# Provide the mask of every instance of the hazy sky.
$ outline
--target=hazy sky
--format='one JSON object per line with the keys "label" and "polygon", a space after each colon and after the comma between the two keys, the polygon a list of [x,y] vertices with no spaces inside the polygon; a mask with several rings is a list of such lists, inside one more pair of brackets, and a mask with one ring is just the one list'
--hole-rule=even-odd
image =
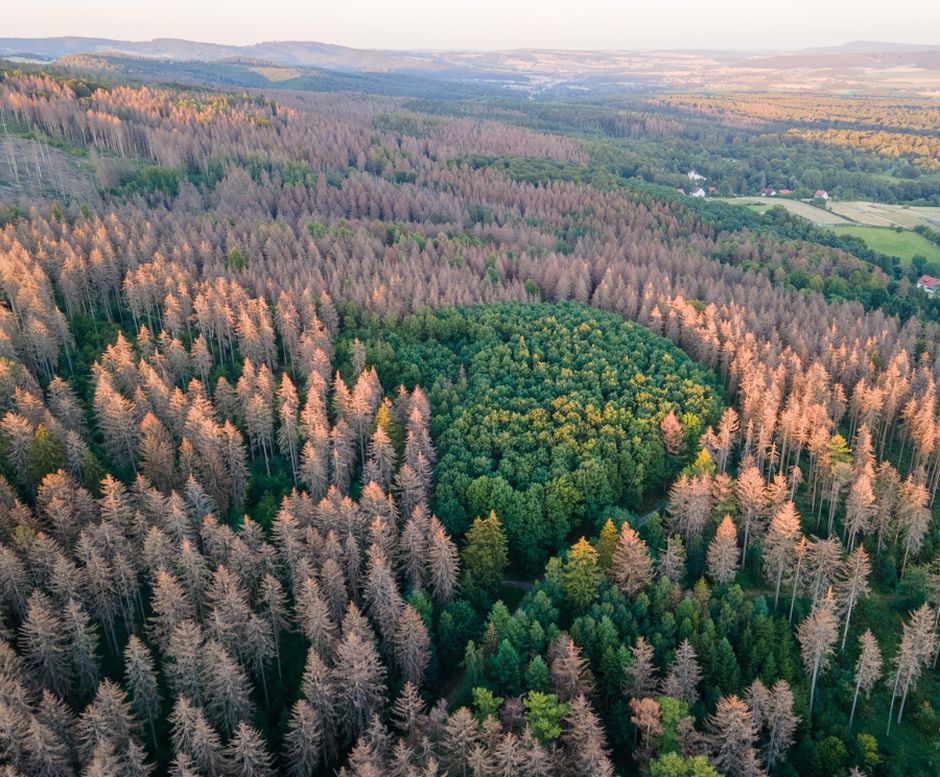
{"label": "hazy sky", "polygon": [[76,35],[142,40],[157,37],[176,37],[223,43],[250,43],[268,40],[313,40],[359,47],[386,48],[509,48],[514,47],[603,48],[790,48],[867,40],[940,44],[940,0],[757,0],[427,0],[121,0],[11,0],[1,13],[0,36],[33,37]]}

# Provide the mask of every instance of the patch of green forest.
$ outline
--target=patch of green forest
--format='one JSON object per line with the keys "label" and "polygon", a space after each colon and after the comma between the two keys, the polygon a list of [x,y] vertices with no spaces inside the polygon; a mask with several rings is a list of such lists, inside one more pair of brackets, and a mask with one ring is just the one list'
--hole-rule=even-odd
{"label": "patch of green forest", "polygon": [[[573,303],[529,305],[516,303],[428,312],[407,317],[398,328],[380,330],[376,324],[365,321],[358,330],[384,385],[429,386],[440,456],[436,472],[436,512],[450,532],[463,535],[472,519],[495,508],[506,528],[512,557],[529,570],[537,569],[550,552],[563,546],[573,528],[597,519],[611,506],[639,508],[646,494],[663,488],[677,473],[705,429],[721,412],[719,393],[711,378],[669,342],[616,316]],[[686,442],[679,456],[666,453],[659,424],[672,410],[683,427]]]}

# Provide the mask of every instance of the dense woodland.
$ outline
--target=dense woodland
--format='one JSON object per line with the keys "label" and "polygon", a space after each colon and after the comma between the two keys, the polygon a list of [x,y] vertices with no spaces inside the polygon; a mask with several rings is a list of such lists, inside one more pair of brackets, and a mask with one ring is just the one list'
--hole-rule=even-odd
{"label": "dense woodland", "polygon": [[936,98],[885,102],[876,98],[824,96],[754,95],[745,93],[720,97],[715,95],[619,96],[603,101],[467,101],[453,102],[411,101],[409,107],[434,114],[492,118],[539,130],[579,137],[589,157],[588,164],[572,165],[543,160],[498,160],[528,179],[544,179],[548,172],[605,187],[634,178],[653,184],[692,191],[687,173],[694,168],[722,196],[759,194],[765,187],[792,190],[794,197],[808,199],[821,187],[837,199],[932,205],[940,204],[940,179],[935,166],[936,154],[929,155],[938,138],[937,126],[928,119],[938,111]]}
{"label": "dense woodland", "polygon": [[593,139],[589,115],[581,132],[540,132],[528,118],[459,115],[447,104],[419,114],[396,98],[350,94],[240,93],[109,83],[11,69],[0,78],[3,160],[0,223],[0,766],[5,777],[189,777],[348,776],[875,775],[935,774],[940,766],[940,684],[937,672],[940,585],[935,498],[940,481],[938,321],[934,304],[890,261],[777,214],[768,220],[689,203],[618,168],[648,145],[662,159],[670,147],[647,136],[634,152]]}

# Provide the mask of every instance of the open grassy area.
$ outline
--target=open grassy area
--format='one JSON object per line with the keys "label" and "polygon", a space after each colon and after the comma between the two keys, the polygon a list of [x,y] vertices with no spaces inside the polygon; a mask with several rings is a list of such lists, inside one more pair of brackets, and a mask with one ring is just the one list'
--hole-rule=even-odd
{"label": "open grassy area", "polygon": [[860,226],[840,226],[831,227],[833,231],[841,235],[848,235],[860,238],[872,249],[889,256],[895,256],[901,259],[905,264],[910,263],[913,256],[920,255],[932,261],[940,262],[940,247],[932,244],[919,234],[909,230],[900,231],[886,227]]}
{"label": "open grassy area", "polygon": [[940,207],[917,207],[861,201],[857,202],[831,202],[830,209],[835,213],[860,224],[877,227],[893,227],[898,226],[911,229],[921,224],[935,228],[940,227]]}
{"label": "open grassy area", "polygon": [[746,197],[735,197],[731,198],[720,198],[720,201],[735,205],[741,205],[762,212],[775,206],[781,206],[794,215],[805,218],[818,226],[847,225],[851,223],[847,218],[837,214],[803,201],[780,198]]}

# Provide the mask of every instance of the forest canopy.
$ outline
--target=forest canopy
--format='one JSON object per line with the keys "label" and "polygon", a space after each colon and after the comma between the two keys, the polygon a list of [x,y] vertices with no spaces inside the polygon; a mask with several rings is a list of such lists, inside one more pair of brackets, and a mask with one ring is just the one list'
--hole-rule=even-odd
{"label": "forest canopy", "polygon": [[[717,420],[722,404],[709,376],[671,343],[622,318],[574,303],[556,305],[511,303],[493,306],[430,311],[409,316],[397,328],[362,332],[384,384],[430,385],[440,452],[435,510],[450,531],[462,535],[474,518],[495,510],[505,524],[512,556],[532,568],[544,561],[548,551],[560,549],[573,526],[600,518],[604,509],[615,505],[638,508],[647,490],[664,486],[678,471],[706,428]],[[675,455],[667,453],[660,425],[670,412],[680,421],[683,439]]]}
{"label": "forest canopy", "polygon": [[[600,144],[583,103],[562,105],[552,126],[533,123],[549,106],[519,97],[526,113],[502,115],[495,104],[463,102],[464,115],[367,95],[222,93],[169,86],[91,86],[32,68],[0,76],[0,776],[5,777],[377,777],[572,777],[646,774],[751,777],[890,777],[938,773],[940,574],[937,493],[940,489],[940,297],[915,286],[928,263],[902,264],[773,208],[767,215],[678,194],[692,165],[720,189],[729,152],[750,190],[767,169],[787,170],[758,135],[701,118],[621,124]],[[907,191],[907,162],[793,139],[786,144],[793,172],[815,164]],[[940,185],[924,172],[909,182],[927,195]]]}

